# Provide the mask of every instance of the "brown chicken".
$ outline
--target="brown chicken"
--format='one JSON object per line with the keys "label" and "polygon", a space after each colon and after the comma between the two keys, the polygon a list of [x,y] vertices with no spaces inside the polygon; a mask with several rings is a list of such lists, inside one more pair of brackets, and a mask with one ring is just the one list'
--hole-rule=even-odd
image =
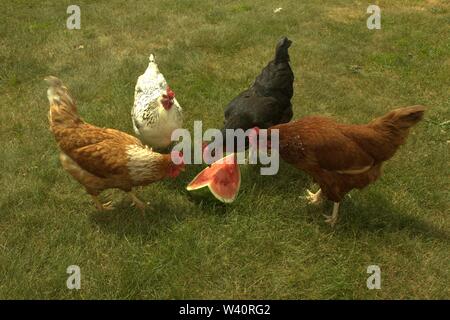
{"label": "brown chicken", "polygon": [[111,202],[103,204],[99,201],[98,196],[103,190],[111,188],[118,188],[128,193],[134,205],[143,211],[146,205],[133,194],[132,188],[136,186],[143,186],[167,177],[175,177],[185,168],[180,154],[161,154],[153,151],[144,145],[136,138],[118,130],[96,127],[85,122],[79,117],[75,103],[69,94],[67,89],[58,78],[47,76],[46,80],[50,86],[47,93],[50,104],[49,119],[51,129],[61,150],[60,159],[63,168],[67,171],[80,183],[86,188],[87,193],[91,195],[98,210],[112,210]]}
{"label": "brown chicken", "polygon": [[426,107],[420,106],[412,106],[394,110],[381,117],[363,125],[354,125],[340,124],[329,118],[316,116],[305,117],[299,120],[274,126],[270,129],[279,129],[279,155],[287,162],[311,175],[320,188],[318,192],[314,194],[308,190],[308,198],[311,203],[319,203],[323,196],[334,202],[332,216],[326,216],[326,222],[333,226],[337,222],[339,205],[345,194],[355,188],[362,189],[380,177],[383,162],[389,160],[406,140],[410,128],[422,119]]}

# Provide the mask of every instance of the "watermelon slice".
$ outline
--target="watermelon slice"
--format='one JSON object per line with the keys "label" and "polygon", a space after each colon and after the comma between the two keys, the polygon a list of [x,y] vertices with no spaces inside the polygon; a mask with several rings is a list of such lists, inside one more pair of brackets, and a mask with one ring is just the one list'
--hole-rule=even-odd
{"label": "watermelon slice", "polygon": [[213,195],[220,201],[226,203],[230,203],[234,201],[239,191],[241,179],[240,170],[236,160],[236,155],[233,153],[215,162],[209,167],[206,168],[197,175],[190,183],[187,187],[188,191],[198,190],[207,186]]}

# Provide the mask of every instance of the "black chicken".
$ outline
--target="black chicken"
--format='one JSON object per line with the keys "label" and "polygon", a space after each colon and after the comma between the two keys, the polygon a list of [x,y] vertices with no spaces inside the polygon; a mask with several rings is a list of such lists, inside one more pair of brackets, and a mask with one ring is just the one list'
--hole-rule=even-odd
{"label": "black chicken", "polygon": [[[289,58],[288,49],[292,42],[284,36],[278,43],[276,47],[275,57],[268,64],[250,87],[241,93],[229,103],[225,110],[225,117],[224,126],[222,130],[224,145],[226,147],[226,129],[241,129],[245,130],[256,127],[263,129],[279,124],[288,122],[293,118],[292,106],[290,100],[293,95],[293,87],[294,75],[289,64]],[[245,145],[248,147],[248,140]]]}

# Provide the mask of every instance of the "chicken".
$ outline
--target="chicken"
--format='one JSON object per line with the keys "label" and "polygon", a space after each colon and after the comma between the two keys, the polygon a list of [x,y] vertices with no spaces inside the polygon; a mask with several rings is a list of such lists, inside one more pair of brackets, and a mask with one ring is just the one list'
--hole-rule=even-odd
{"label": "chicken", "polygon": [[133,127],[136,134],[144,143],[153,148],[160,149],[166,148],[172,143],[171,139],[171,135],[174,130],[180,128],[183,122],[182,113],[182,109],[175,97],[175,95],[168,85],[164,77],[160,72],[154,58],[152,53],[149,58],[149,64],[144,74],[139,77],[135,87],[134,104],[131,114],[132,116]]}
{"label": "chicken", "polygon": [[111,188],[118,188],[128,193],[134,205],[143,211],[146,205],[133,194],[132,188],[136,186],[144,186],[167,177],[175,177],[185,168],[180,155],[160,154],[151,150],[135,137],[117,130],[97,127],[84,122],[78,114],[75,102],[69,94],[67,89],[58,78],[50,76],[45,79],[49,85],[47,92],[50,105],[49,118],[50,128],[54,135],[61,151],[59,158],[64,169],[70,173],[86,190],[91,196],[98,210],[112,210],[111,202],[102,204],[98,197],[103,190]]}
{"label": "chicken", "polygon": [[324,196],[334,202],[332,216],[326,216],[327,220],[332,226],[337,222],[339,205],[346,193],[355,188],[361,189],[372,183],[380,177],[383,163],[391,158],[406,139],[410,128],[422,119],[426,107],[420,106],[412,106],[394,110],[381,117],[363,125],[354,125],[340,124],[329,118],[314,116],[307,117],[285,124],[281,124],[270,128],[269,132],[274,129],[279,129],[279,153],[282,159],[311,175],[320,188],[318,192],[314,194],[308,191],[310,203],[319,203]]}
{"label": "chicken", "polygon": [[275,56],[262,71],[251,86],[232,100],[225,109],[225,117],[224,126],[222,130],[224,145],[226,147],[226,129],[240,129],[247,130],[251,128],[257,127],[261,129],[266,129],[277,124],[289,122],[293,115],[292,106],[290,101],[293,95],[293,86],[294,76],[289,63],[289,58],[288,49],[292,42],[284,36],[278,43],[276,47]]}

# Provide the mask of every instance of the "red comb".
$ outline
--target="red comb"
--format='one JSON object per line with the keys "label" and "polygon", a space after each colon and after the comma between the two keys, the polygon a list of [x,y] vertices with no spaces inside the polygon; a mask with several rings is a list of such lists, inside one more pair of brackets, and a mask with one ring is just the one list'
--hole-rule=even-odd
{"label": "red comb", "polygon": [[167,86],[166,93],[169,99],[173,99],[175,97],[175,93],[173,92],[169,86]]}

